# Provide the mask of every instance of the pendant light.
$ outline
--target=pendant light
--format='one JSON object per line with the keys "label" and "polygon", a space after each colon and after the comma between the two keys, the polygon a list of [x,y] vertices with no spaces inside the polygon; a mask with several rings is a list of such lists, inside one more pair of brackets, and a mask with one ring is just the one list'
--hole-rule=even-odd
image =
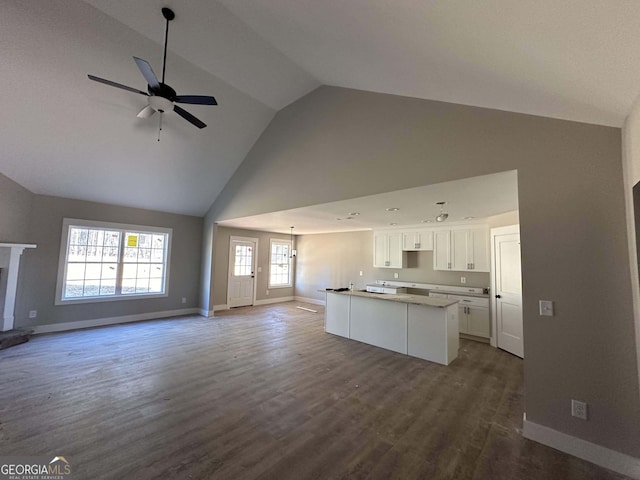
{"label": "pendant light", "polygon": [[445,221],[448,217],[448,213],[444,212],[444,206],[448,202],[437,202],[436,205],[440,205],[440,214],[435,217],[436,222],[441,222]]}
{"label": "pendant light", "polygon": [[290,229],[290,233],[291,253],[289,257],[290,258],[295,258],[297,254],[297,251],[293,248],[294,244],[293,237],[293,232],[294,226],[291,226]]}

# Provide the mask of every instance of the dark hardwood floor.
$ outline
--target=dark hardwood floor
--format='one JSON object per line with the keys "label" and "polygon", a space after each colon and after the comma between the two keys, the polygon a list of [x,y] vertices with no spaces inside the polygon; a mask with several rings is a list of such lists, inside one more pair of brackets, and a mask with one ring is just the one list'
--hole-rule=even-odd
{"label": "dark hardwood floor", "polygon": [[64,455],[72,466],[76,479],[361,479],[563,479],[620,479],[627,478],[522,438],[523,381],[522,360],[484,344],[462,340],[459,357],[449,368],[327,334],[323,330],[323,309],[317,314],[294,308],[299,302],[221,311],[217,318],[186,317],[39,336],[27,343],[0,352],[0,455]]}

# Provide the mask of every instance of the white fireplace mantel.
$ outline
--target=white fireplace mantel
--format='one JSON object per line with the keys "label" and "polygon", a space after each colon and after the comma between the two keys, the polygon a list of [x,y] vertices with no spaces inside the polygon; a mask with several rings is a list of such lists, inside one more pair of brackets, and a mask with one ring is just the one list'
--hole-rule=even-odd
{"label": "white fireplace mantel", "polygon": [[8,331],[13,329],[14,325],[14,313],[20,258],[25,248],[36,248],[36,244],[0,243],[0,269],[7,270],[3,274],[4,278],[0,278],[0,305],[2,305],[2,322],[0,331]]}

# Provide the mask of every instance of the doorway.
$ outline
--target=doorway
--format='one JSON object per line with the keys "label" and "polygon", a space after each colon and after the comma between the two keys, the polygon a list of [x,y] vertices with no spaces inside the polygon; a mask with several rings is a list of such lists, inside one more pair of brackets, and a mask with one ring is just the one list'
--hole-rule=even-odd
{"label": "doorway", "polygon": [[229,265],[227,304],[229,308],[244,306],[254,305],[255,301],[256,283],[255,267],[257,262],[257,255],[258,239],[254,238],[230,236]]}
{"label": "doorway", "polygon": [[492,321],[494,334],[491,339],[492,345],[524,359],[522,298],[520,238],[519,225],[491,228],[491,264]]}

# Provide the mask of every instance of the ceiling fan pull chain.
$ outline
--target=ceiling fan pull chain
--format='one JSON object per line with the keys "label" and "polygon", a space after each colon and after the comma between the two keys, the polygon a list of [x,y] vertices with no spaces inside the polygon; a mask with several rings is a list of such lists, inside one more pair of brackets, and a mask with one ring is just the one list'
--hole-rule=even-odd
{"label": "ceiling fan pull chain", "polygon": [[158,137],[157,140],[159,143],[160,139],[160,133],[162,130],[162,124],[163,114],[164,113],[160,112],[159,121]]}

